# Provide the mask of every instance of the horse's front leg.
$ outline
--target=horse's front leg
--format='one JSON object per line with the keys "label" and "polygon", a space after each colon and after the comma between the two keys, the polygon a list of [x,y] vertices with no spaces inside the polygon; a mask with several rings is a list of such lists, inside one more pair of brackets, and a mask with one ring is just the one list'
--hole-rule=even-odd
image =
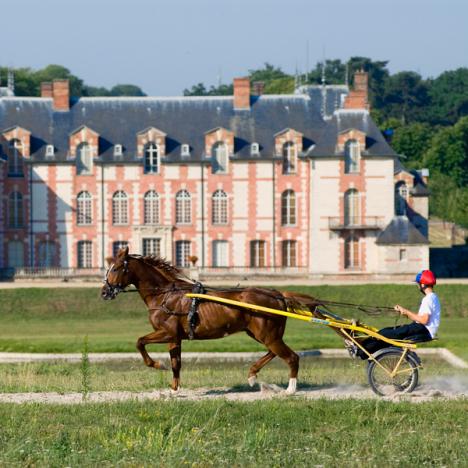
{"label": "horse's front leg", "polygon": [[169,342],[169,352],[171,361],[171,365],[173,374],[173,379],[171,387],[173,391],[178,391],[180,387],[180,380],[181,358],[181,342]]}
{"label": "horse's front leg", "polygon": [[167,332],[164,330],[157,330],[142,337],[137,340],[137,348],[140,352],[146,365],[153,368],[163,370],[167,370],[167,367],[160,361],[155,361],[151,358],[146,350],[146,345],[154,343],[167,343],[173,338],[168,336]]}

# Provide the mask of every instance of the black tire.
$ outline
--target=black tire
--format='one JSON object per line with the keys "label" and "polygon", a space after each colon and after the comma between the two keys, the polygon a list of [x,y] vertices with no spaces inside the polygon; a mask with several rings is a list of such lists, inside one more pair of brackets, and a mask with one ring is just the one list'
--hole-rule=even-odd
{"label": "black tire", "polygon": [[419,373],[418,369],[419,365],[419,360],[415,354],[411,352],[407,353],[400,365],[398,374],[393,377],[387,374],[381,366],[390,371],[394,369],[401,357],[403,352],[401,348],[392,347],[383,349],[374,354],[374,360],[369,360],[367,370],[367,375],[369,383],[375,394],[382,396],[391,396],[396,394],[411,393],[418,384]]}

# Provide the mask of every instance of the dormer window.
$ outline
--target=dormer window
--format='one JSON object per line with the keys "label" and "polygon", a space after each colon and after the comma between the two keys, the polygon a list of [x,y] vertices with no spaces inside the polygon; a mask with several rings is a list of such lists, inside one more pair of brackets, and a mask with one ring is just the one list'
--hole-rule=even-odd
{"label": "dormer window", "polygon": [[123,153],[123,149],[121,144],[116,144],[114,147],[114,157],[122,157]]}
{"label": "dormer window", "polygon": [[347,141],[346,140],[345,149],[345,173],[359,173],[359,168],[360,148],[359,141],[352,139]]}
{"label": "dormer window", "polygon": [[259,144],[257,143],[252,143],[251,146],[251,153],[250,151],[251,156],[259,156],[260,152]]}
{"label": "dormer window", "polygon": [[91,148],[88,143],[85,142],[80,144],[77,148],[76,153],[76,159],[77,175],[91,175],[93,167],[93,161]]}
{"label": "dormer window", "polygon": [[190,146],[187,144],[182,144],[181,147],[181,156],[190,156]]}
{"label": "dormer window", "polygon": [[219,141],[213,145],[212,150],[212,173],[225,174],[228,170],[228,148],[225,142]]}
{"label": "dormer window", "polygon": [[144,172],[147,174],[154,174],[159,172],[159,148],[155,143],[150,143],[146,145],[144,153]]}
{"label": "dormer window", "polygon": [[287,141],[283,146],[283,174],[292,174],[296,172],[297,162],[297,150],[296,145],[291,141]]}
{"label": "dormer window", "polygon": [[53,145],[47,145],[46,148],[45,156],[49,158],[54,157],[55,150]]}

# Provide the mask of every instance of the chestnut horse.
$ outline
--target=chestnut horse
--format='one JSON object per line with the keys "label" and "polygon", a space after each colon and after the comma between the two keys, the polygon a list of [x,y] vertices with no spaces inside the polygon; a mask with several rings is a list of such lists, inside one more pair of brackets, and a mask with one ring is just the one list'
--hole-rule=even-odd
{"label": "chestnut horse", "polygon": [[[137,348],[140,352],[146,365],[158,369],[166,369],[161,362],[153,360],[146,351],[146,345],[154,343],[168,343],[173,377],[171,388],[176,392],[180,386],[181,352],[181,341],[189,338],[189,330],[188,315],[192,300],[184,295],[192,291],[194,284],[184,278],[182,272],[161,258],[149,256],[128,255],[128,247],[119,251],[114,263],[108,268],[101,293],[102,298],[106,300],[113,299],[128,285],[133,284],[136,288],[149,311],[149,319],[154,331],[138,339]],[[292,395],[296,390],[299,361],[299,356],[284,343],[283,339],[286,323],[286,317],[277,315],[255,312],[251,310],[209,301],[201,301],[198,307],[198,315],[197,324],[194,330],[194,339],[201,340],[221,338],[244,330],[248,335],[265,346],[269,351],[250,367],[248,381],[251,386],[255,385],[257,373],[277,355],[289,365],[289,383],[286,392]],[[295,297],[302,305],[311,306],[315,304],[314,299],[309,296],[251,287],[227,289],[208,289],[210,295],[282,310],[296,306]]]}

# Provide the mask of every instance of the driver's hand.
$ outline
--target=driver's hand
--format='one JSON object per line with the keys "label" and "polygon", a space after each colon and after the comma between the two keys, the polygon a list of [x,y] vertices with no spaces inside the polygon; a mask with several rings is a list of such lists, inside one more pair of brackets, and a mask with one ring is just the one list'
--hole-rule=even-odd
{"label": "driver's hand", "polygon": [[397,311],[402,315],[405,315],[404,310],[404,308],[403,307],[399,305],[395,305],[394,308]]}

